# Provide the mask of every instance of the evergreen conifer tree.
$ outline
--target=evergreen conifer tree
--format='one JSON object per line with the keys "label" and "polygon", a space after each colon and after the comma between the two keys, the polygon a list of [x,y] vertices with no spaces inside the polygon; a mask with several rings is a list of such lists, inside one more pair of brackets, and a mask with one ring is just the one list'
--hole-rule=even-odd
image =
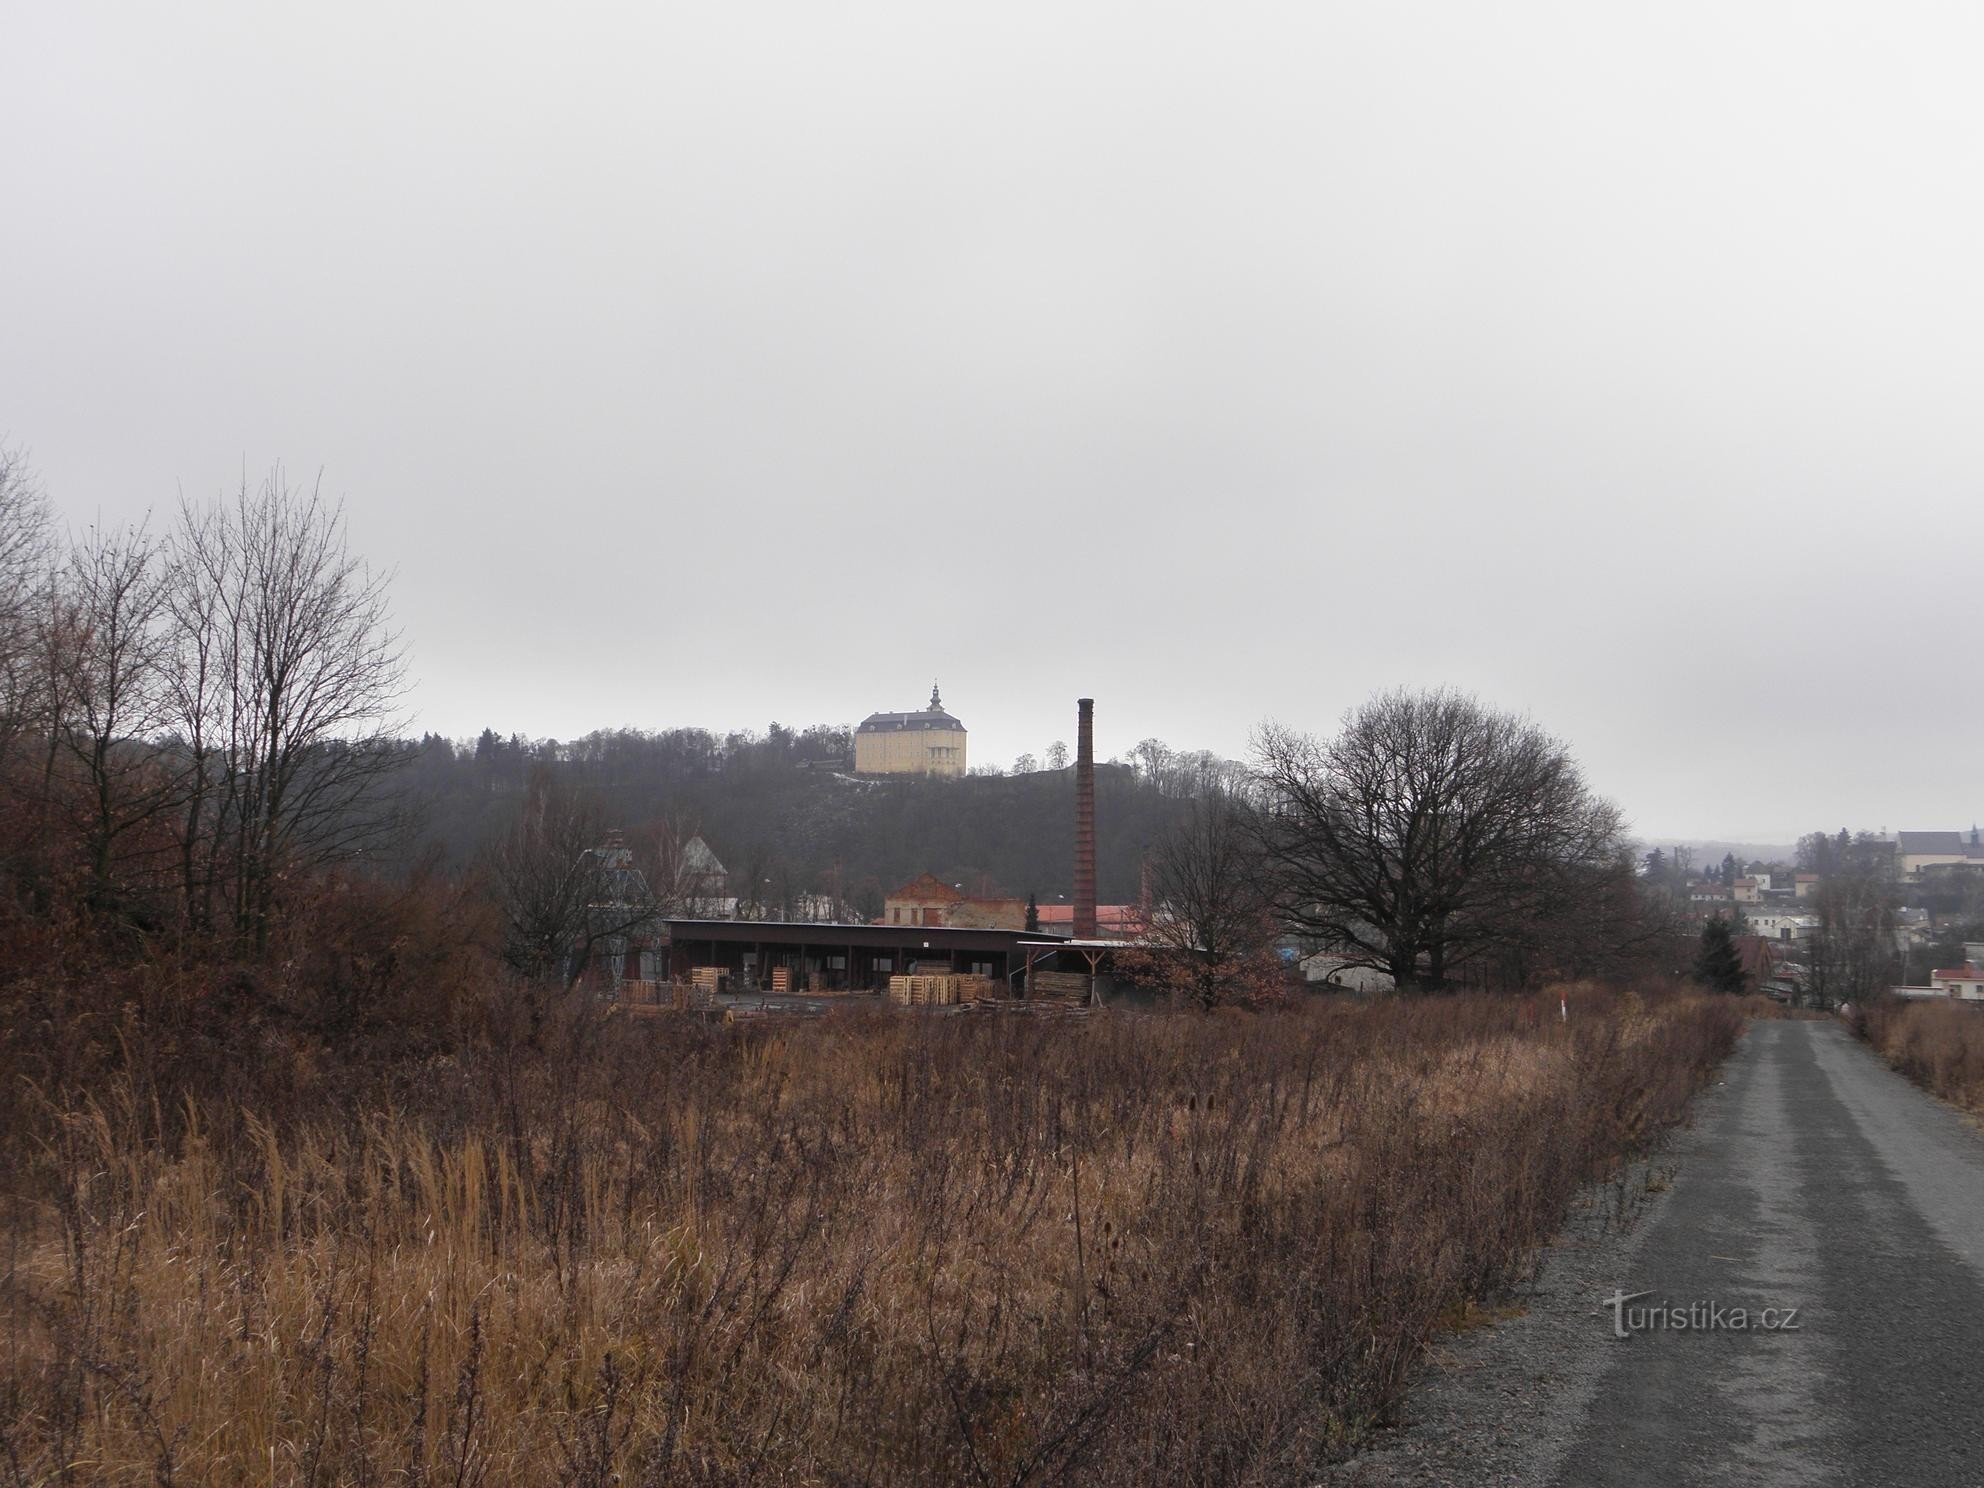
{"label": "evergreen conifer tree", "polygon": [[1747,990],[1747,976],[1734,943],[1729,923],[1721,918],[1712,918],[1703,925],[1694,971],[1694,978],[1710,990],[1740,995]]}

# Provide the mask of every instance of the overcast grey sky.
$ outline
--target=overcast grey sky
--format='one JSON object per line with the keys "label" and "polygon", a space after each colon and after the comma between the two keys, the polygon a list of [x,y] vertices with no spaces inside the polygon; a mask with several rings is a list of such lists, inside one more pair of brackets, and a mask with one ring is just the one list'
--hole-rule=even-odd
{"label": "overcast grey sky", "polygon": [[0,107],[0,433],[25,446],[70,521],[211,494],[278,458],[347,496],[356,543],[387,565],[415,657],[417,727],[570,737],[601,726],[806,724],[919,705],[936,676],[983,762],[1072,737],[1074,697],[1095,694],[1103,754],[1148,735],[1237,755],[1262,717],[1320,730],[1377,687],[1450,682],[1544,722],[1647,834],[1787,835],[1814,826],[1963,827],[1984,810],[1984,417],[1984,14],[1971,4],[1126,4],[728,3],[699,5],[10,6]]}

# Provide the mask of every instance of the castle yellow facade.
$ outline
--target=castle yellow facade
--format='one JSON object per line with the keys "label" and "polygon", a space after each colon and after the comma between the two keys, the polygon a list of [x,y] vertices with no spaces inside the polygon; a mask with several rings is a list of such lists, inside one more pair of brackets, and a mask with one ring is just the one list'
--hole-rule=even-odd
{"label": "castle yellow facade", "polygon": [[872,714],[859,725],[854,736],[854,766],[856,773],[877,775],[904,774],[962,777],[967,771],[966,729],[960,720],[944,710],[938,690],[934,685],[928,708],[916,712]]}

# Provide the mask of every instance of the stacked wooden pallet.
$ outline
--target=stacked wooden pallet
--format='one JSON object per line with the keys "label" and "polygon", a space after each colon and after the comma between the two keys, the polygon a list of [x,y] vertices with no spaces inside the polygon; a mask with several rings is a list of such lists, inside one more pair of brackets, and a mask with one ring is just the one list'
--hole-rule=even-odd
{"label": "stacked wooden pallet", "polygon": [[957,1002],[957,977],[950,975],[897,974],[890,977],[888,994],[892,1002],[907,1006],[949,1005]]}
{"label": "stacked wooden pallet", "polygon": [[769,991],[778,994],[789,994],[792,989],[792,973],[790,967],[780,966],[771,969]]}
{"label": "stacked wooden pallet", "polygon": [[713,1008],[717,1002],[717,982],[715,978],[704,979],[700,977],[687,983],[679,982],[673,984],[672,1006],[678,1011],[698,1011]]}
{"label": "stacked wooden pallet", "polygon": [[1030,1001],[1080,1005],[1089,1002],[1091,991],[1091,978],[1085,974],[1042,971],[1035,971],[1030,978],[1027,996]]}
{"label": "stacked wooden pallet", "polygon": [[959,977],[959,1002],[966,1004],[1004,1000],[1007,995],[1006,986],[1002,980],[989,977],[971,975]]}
{"label": "stacked wooden pallet", "polygon": [[888,996],[891,1001],[906,1006],[955,1006],[1002,999],[1004,994],[1001,984],[993,978],[959,973],[939,974],[900,974],[889,977]]}

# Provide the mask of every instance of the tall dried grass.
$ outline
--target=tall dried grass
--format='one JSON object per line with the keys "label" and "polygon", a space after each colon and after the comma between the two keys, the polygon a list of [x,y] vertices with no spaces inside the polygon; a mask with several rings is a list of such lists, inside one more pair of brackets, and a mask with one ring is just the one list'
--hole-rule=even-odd
{"label": "tall dried grass", "polygon": [[1898,1070],[1933,1093],[1979,1115],[1984,1115],[1984,1011],[1946,1001],[1911,1002],[1888,997],[1869,1004],[1862,1013],[1862,1031],[1875,1048]]}
{"label": "tall dried grass", "polygon": [[6,1180],[7,1255],[0,1293],[0,1469],[15,1483],[1262,1483],[1288,1480],[1389,1412],[1438,1321],[1511,1285],[1576,1191],[1674,1121],[1741,1029],[1728,1003],[1582,990],[1569,1001],[1455,998],[1248,1017],[1106,1017],[1078,1024],[847,1014],[781,1032],[569,1019],[427,1055],[334,1068],[295,1048],[223,1092],[167,1088],[136,1058],[89,1089],[29,1089]]}

